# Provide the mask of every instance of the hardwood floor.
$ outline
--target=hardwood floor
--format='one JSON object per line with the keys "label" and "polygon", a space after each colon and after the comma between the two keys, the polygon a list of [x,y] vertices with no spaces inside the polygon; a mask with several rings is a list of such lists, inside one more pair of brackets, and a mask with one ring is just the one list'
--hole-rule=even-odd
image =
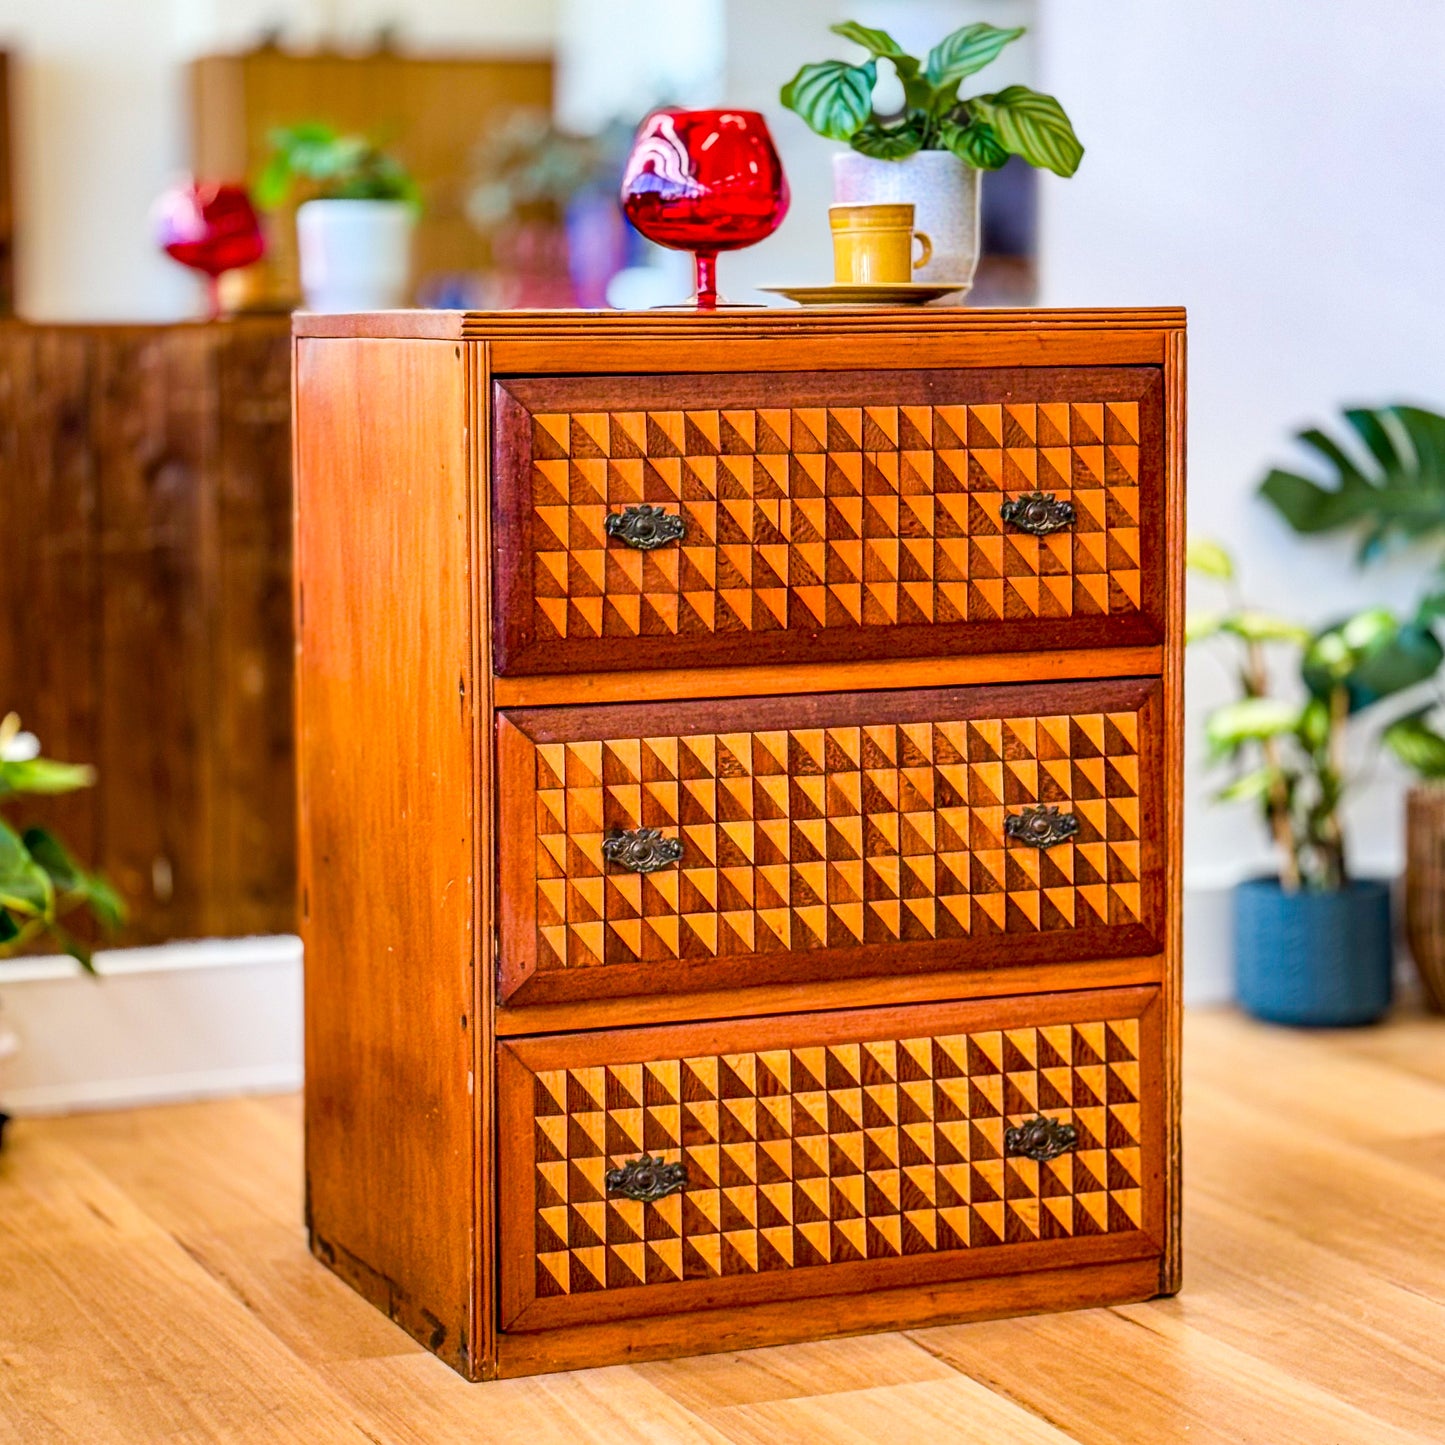
{"label": "hardwood floor", "polygon": [[309,1259],[301,1227],[299,1100],[247,1100],[19,1123],[0,1162],[0,1440],[26,1442],[398,1442],[526,1441],[530,1445],[606,1442],[978,1442],[982,1445],[1149,1441],[1322,1445],[1445,1442],[1445,1020],[1407,1017],[1375,1031],[1305,1035],[1263,1028],[1226,1013],[1195,1012],[1186,1016],[1186,1289],[1177,1299],[1105,1310],[977,1324],[469,1387]]}

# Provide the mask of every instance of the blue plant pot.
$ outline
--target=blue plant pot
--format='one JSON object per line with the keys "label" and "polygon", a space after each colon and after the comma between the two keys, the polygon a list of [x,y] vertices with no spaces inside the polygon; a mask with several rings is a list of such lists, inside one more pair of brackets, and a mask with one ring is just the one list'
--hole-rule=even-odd
{"label": "blue plant pot", "polygon": [[1360,880],[1339,891],[1285,893],[1275,877],[1246,881],[1235,888],[1235,952],[1237,996],[1242,1007],[1261,1020],[1292,1025],[1322,1027],[1354,1026],[1375,1022],[1389,1009],[1392,993],[1393,951],[1389,885],[1379,880]]}

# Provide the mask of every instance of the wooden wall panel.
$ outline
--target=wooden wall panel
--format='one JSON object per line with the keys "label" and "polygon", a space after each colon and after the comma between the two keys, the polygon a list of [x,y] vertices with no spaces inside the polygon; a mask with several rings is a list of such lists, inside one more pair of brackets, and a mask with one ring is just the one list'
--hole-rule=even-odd
{"label": "wooden wall panel", "polygon": [[15,214],[11,109],[13,103],[12,66],[8,53],[0,51],[0,317],[12,313],[15,306],[14,250]]}
{"label": "wooden wall panel", "polygon": [[0,576],[0,710],[15,707],[52,755],[98,765],[98,787],[33,810],[61,827],[78,854],[105,870],[128,901],[131,917],[121,943],[294,930],[294,792],[291,738],[289,347],[285,320],[213,326],[137,327],[0,327],[0,523],[14,543]]}

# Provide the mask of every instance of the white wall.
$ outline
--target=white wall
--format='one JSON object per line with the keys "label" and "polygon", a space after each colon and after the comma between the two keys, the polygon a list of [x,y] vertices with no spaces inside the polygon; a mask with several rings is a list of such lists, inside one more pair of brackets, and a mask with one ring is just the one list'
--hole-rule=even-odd
{"label": "white wall", "polygon": [[[1051,305],[1184,303],[1190,312],[1190,527],[1195,534],[1225,538],[1238,552],[1250,591],[1261,602],[1318,622],[1369,600],[1408,604],[1427,564],[1415,556],[1357,575],[1348,543],[1300,542],[1253,493],[1269,466],[1303,459],[1289,439],[1298,427],[1331,418],[1343,404],[1413,400],[1445,410],[1445,192],[1438,169],[1445,132],[1445,7],[1436,0],[1384,0],[1368,9],[1334,0],[1305,5],[1260,5],[1249,0],[1041,0],[1040,86],[1060,95],[1088,151],[1078,176],[1065,183],[1046,177],[1042,201],[1042,302]],[[1203,805],[1203,781],[1191,775],[1187,881],[1198,886],[1222,884],[1267,862],[1267,851],[1247,813]],[[1400,858],[1399,774],[1383,764],[1351,808],[1356,859],[1365,870],[1394,871]],[[1198,656],[1188,673],[1192,738],[1203,710],[1225,692],[1221,669]]]}
{"label": "white wall", "polygon": [[0,45],[17,53],[16,117],[19,308],[30,317],[49,320],[170,319],[197,314],[197,284],[152,245],[149,212],[156,195],[188,164],[183,63],[199,53],[249,47],[265,28],[280,24],[287,44],[311,45],[327,35],[344,44],[367,44],[382,23],[400,14],[399,42],[420,48],[477,47],[531,51],[549,48],[555,24],[555,0],[434,0],[407,5],[391,0],[0,0]]}

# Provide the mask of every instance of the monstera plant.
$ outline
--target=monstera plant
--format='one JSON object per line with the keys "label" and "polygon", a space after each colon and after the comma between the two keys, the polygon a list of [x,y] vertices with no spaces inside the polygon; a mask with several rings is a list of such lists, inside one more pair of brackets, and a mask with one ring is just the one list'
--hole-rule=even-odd
{"label": "monstera plant", "polygon": [[[1445,615],[1445,415],[1404,404],[1373,408],[1349,408],[1343,414],[1348,430],[1340,439],[1312,427],[1297,435],[1322,466],[1317,476],[1275,468],[1261,483],[1261,493],[1296,531],[1308,535],[1351,530],[1358,535],[1361,564],[1414,543],[1430,556],[1434,566],[1413,619],[1418,627],[1435,627]],[[1383,733],[1383,744],[1419,779],[1406,798],[1405,931],[1431,1006],[1445,1013],[1445,766],[1445,699],[1442,695],[1396,720]]]}

